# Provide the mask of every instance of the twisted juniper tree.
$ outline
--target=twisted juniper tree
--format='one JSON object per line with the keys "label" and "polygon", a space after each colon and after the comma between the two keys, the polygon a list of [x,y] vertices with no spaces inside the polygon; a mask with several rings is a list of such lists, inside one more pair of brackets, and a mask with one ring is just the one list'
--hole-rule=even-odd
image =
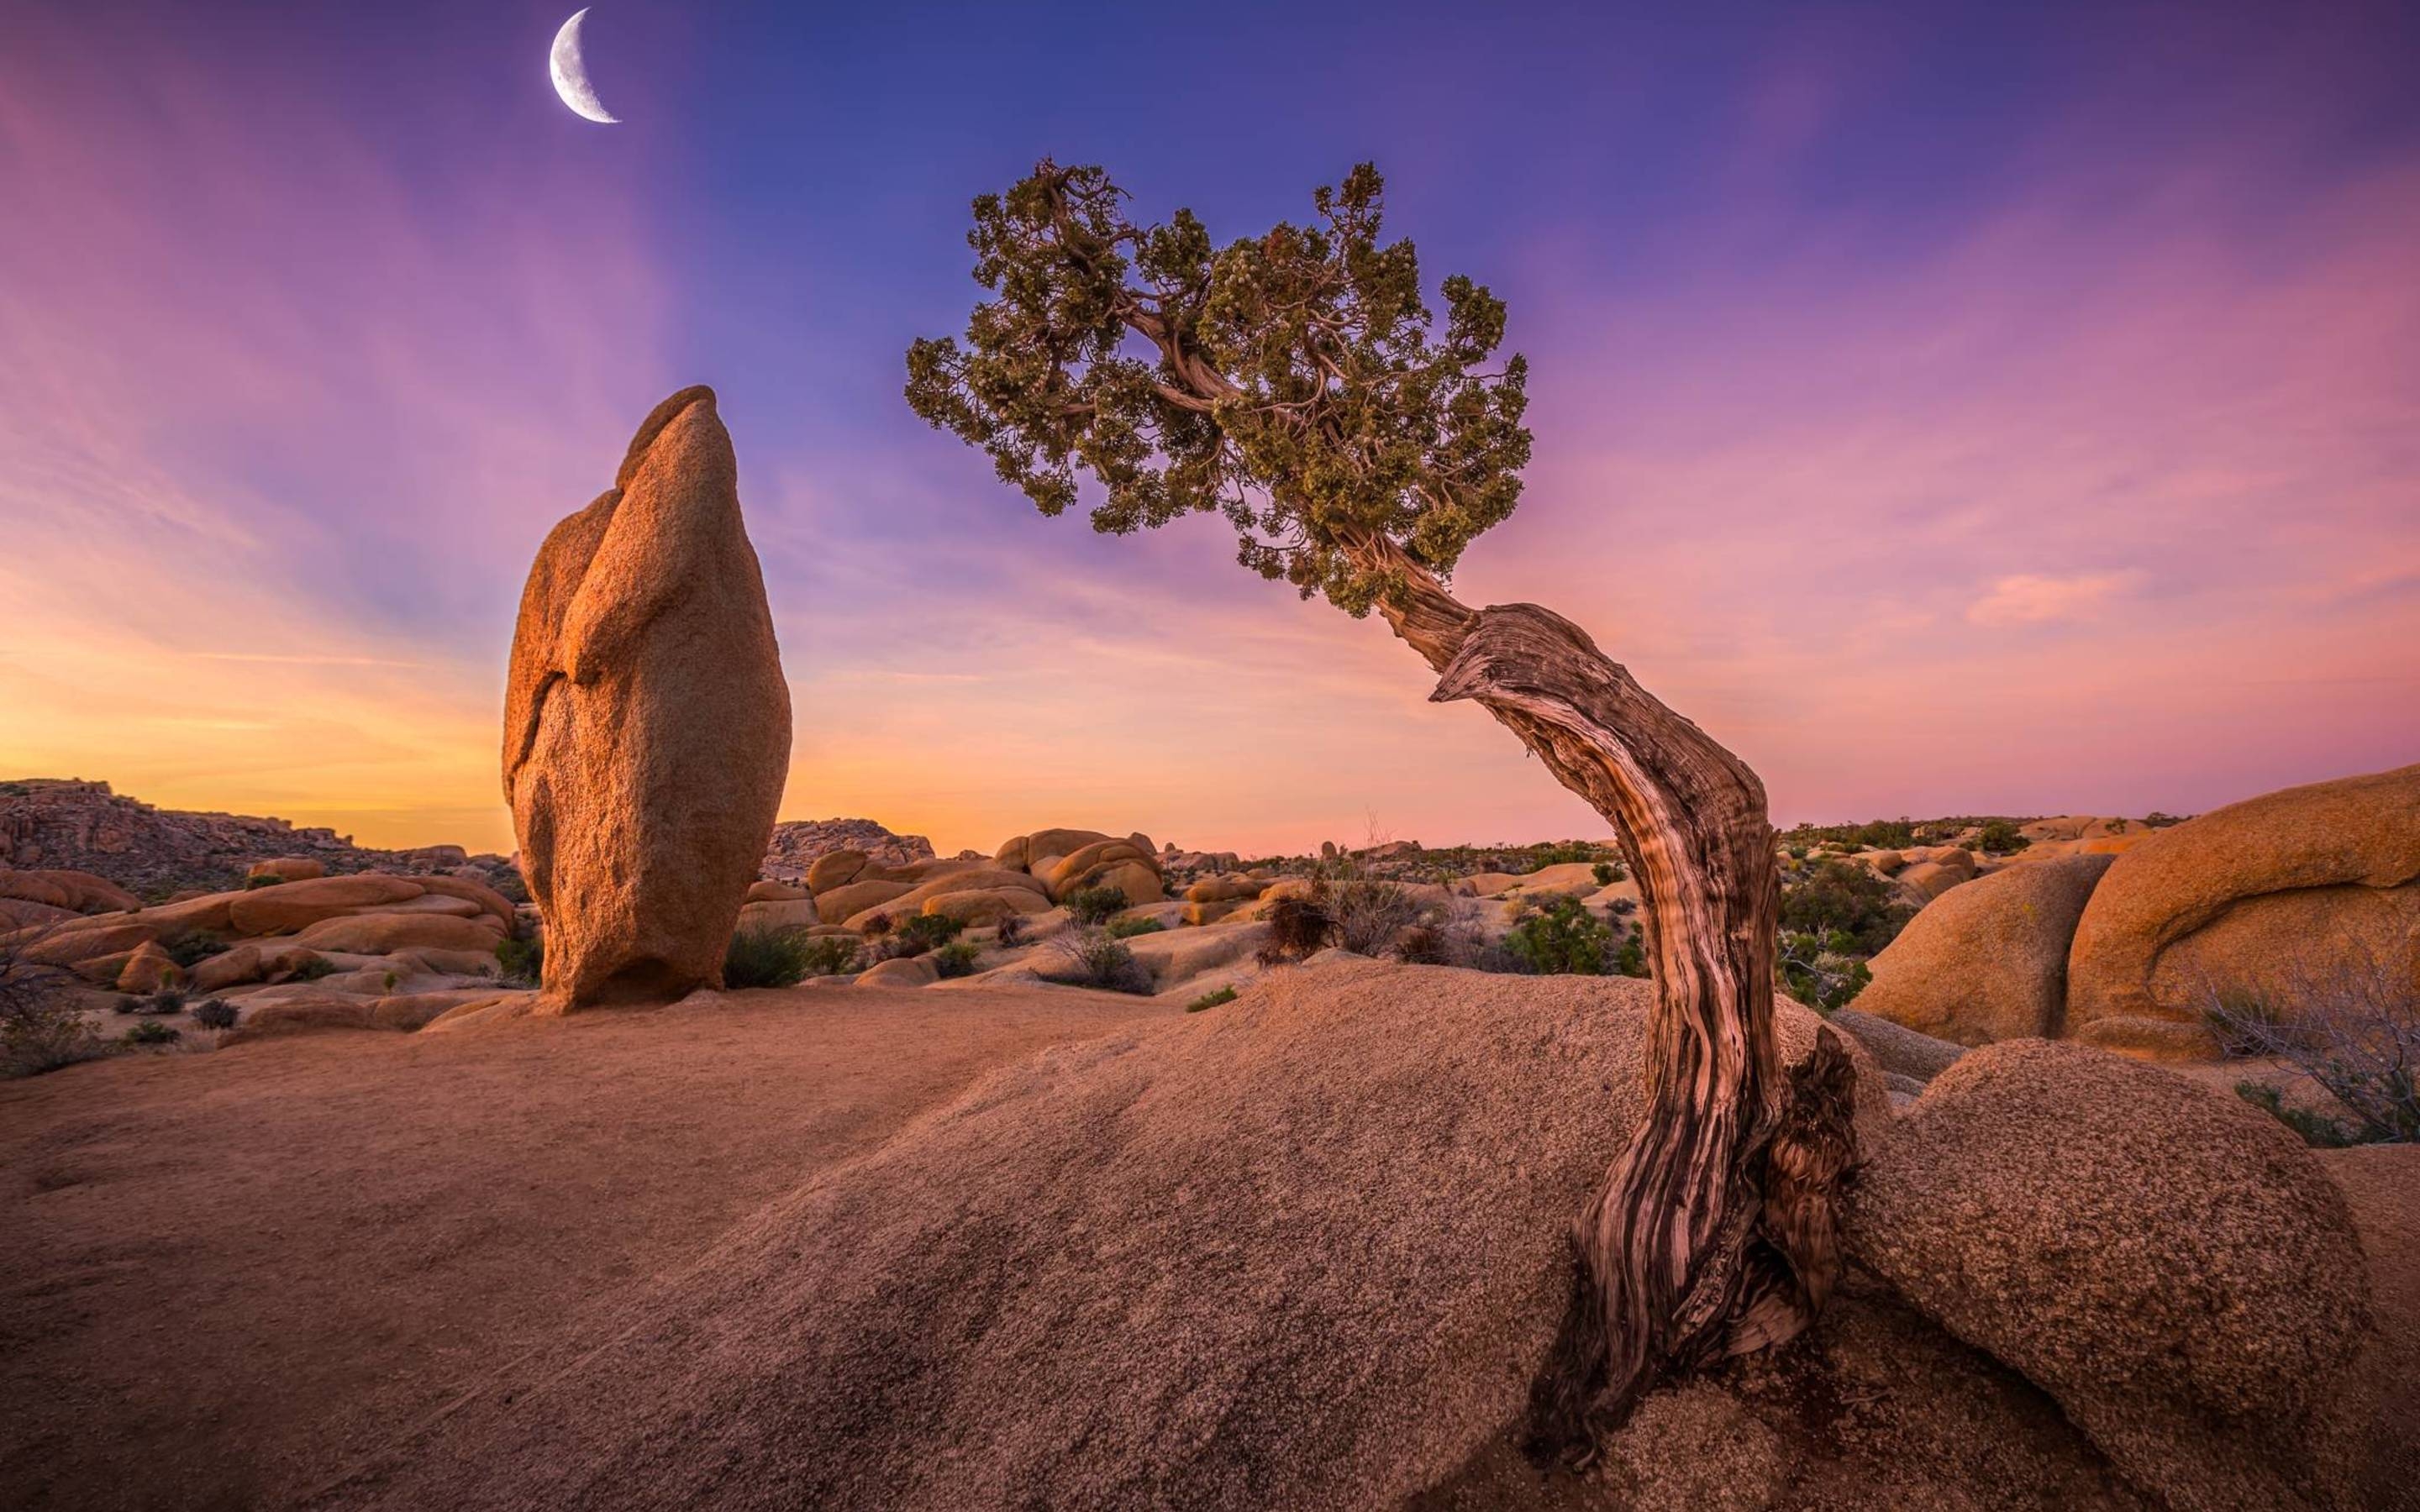
{"label": "twisted juniper tree", "polygon": [[1643,893],[1655,990],[1646,1118],[1574,1227],[1577,1258],[1570,1314],[1533,1394],[1532,1450],[1581,1464],[1658,1376],[1791,1338],[1808,1323],[1838,1276],[1836,1194],[1854,1155],[1848,1057],[1826,1029],[1813,1056],[1785,1081],[1775,1044],[1772,997],[1778,885],[1762,784],[1738,758],[1646,692],[1574,623],[1532,604],[1469,609],[1448,587],[1464,548],[1514,509],[1529,452],[1523,359],[1489,365],[1505,334],[1504,302],[1462,275],[1445,280],[1441,323],[1423,301],[1414,246],[1381,242],[1382,179],[1366,163],[1313,197],[1317,219],[1218,247],[1190,211],[1140,227],[1102,169],[1043,163],[1006,193],[974,201],[975,279],[987,290],[960,339],[918,340],[908,351],[907,398],[919,415],[977,446],[1048,517],[1067,511],[1092,479],[1094,529],[1119,534],[1216,510],[1235,527],[1241,563],[1360,617],[1374,609],[1438,674],[1433,701],[1475,700],[1612,824]]}

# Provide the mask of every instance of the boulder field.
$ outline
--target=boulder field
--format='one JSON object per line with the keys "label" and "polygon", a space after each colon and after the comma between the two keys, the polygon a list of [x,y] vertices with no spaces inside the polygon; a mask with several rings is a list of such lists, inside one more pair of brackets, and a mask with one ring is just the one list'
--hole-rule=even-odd
{"label": "boulder field", "polygon": [[2079,820],[2043,822],[2078,834],[2040,843],[1931,901],[1872,963],[1873,983],[1855,1000],[1858,1011],[1967,1046],[2038,1036],[2071,1038],[2144,1058],[2203,1058],[2217,1054],[2203,1013],[2221,999],[2256,999],[2290,1023],[2317,985],[2352,972],[2376,973],[2384,993],[2420,1000],[2420,765],[2273,792],[2159,830],[2096,835]]}

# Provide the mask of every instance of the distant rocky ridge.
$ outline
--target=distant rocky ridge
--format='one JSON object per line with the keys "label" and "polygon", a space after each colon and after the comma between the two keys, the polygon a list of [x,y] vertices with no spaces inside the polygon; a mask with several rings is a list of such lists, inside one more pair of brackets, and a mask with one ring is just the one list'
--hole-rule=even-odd
{"label": "distant rocky ridge", "polygon": [[400,851],[361,847],[328,827],[297,826],[280,818],[165,810],[114,793],[108,782],[75,779],[26,779],[0,781],[0,866],[78,871],[103,877],[139,896],[161,898],[178,890],[240,887],[253,863],[281,856],[305,856],[321,862],[330,873],[444,872],[473,860],[461,845],[438,845]]}
{"label": "distant rocky ridge", "polygon": [[775,826],[763,869],[765,876],[802,884],[815,860],[842,851],[857,851],[877,865],[898,867],[936,858],[936,851],[926,836],[895,834],[872,820],[858,817],[783,822]]}

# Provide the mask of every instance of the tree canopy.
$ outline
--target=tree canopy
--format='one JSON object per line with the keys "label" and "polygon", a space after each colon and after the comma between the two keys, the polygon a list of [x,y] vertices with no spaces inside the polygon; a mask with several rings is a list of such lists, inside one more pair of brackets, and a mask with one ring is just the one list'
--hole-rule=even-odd
{"label": "tree canopy", "polygon": [[1078,501],[1081,475],[1099,484],[1094,529],[1121,534],[1216,510],[1236,528],[1242,563],[1361,615],[1401,583],[1404,560],[1445,579],[1470,541],[1513,511],[1532,439],[1524,426],[1526,363],[1517,353],[1486,371],[1505,333],[1506,306],[1484,286],[1458,274],[1442,282],[1442,326],[1421,298],[1418,257],[1410,240],[1381,243],[1382,177],[1369,163],[1313,193],[1314,224],[1283,224],[1218,250],[1191,210],[1147,227],[1126,218],[1126,196],[1099,167],[1061,167],[1047,159],[1004,194],[973,202],[974,278],[994,296],[976,305],[963,338],[918,339],[908,350],[907,397],[917,414],[988,452],[1001,474],[1052,517]]}

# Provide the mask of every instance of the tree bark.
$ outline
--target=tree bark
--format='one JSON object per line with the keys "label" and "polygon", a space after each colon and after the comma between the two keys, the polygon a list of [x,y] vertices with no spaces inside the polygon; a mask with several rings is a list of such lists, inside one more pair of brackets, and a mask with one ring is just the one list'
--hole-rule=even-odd
{"label": "tree bark", "polygon": [[1380,614],[1440,674],[1432,701],[1475,700],[1510,729],[1563,783],[1613,823],[1641,892],[1656,998],[1651,1031],[1648,1115],[1575,1225],[1575,1285],[1561,1336],[1532,1389],[1531,1455],[1578,1467],[1593,1458],[1599,1435],[1624,1421],[1640,1395],[1665,1374],[1791,1339],[1810,1322],[1840,1273],[1837,1195],[1856,1156],[1851,1118],[1854,1068],[1829,1028],[1785,1086],[1775,1040],[1773,997],[1779,887],[1764,792],[1757,776],[1734,755],[1645,691],[1575,624],[1533,604],[1470,609],[1388,541],[1358,540],[1346,547],[1361,567],[1387,572],[1396,586],[1380,601]]}

